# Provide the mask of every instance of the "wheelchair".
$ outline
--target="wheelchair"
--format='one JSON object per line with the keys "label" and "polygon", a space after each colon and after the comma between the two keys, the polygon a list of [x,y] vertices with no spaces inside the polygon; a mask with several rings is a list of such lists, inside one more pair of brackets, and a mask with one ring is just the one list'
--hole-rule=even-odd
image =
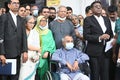
{"label": "wheelchair", "polygon": [[[45,73],[44,77],[45,78],[41,80],[61,80],[60,77],[59,72],[60,74],[60,69],[61,65],[60,65],[59,61],[51,60],[49,60],[49,70]],[[81,72],[89,77],[90,75],[90,69],[88,61],[84,61],[86,62],[84,63],[79,64],[79,65]]]}

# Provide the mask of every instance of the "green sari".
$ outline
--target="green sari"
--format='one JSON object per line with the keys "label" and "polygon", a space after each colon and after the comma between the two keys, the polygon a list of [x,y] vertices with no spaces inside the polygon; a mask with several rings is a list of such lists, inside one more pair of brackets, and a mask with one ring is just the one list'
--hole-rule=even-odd
{"label": "green sari", "polygon": [[55,40],[54,42],[53,36],[51,30],[47,29],[43,30],[41,30],[39,26],[35,26],[35,30],[39,33],[40,40],[41,50],[41,54],[40,63],[38,67],[38,74],[41,80],[42,78],[43,80],[43,77],[46,71],[48,71],[49,68],[48,65],[49,67],[48,63],[48,59],[46,58],[42,58],[42,56],[43,56],[45,52],[49,52],[50,54],[54,54],[53,53],[56,49],[55,44]]}

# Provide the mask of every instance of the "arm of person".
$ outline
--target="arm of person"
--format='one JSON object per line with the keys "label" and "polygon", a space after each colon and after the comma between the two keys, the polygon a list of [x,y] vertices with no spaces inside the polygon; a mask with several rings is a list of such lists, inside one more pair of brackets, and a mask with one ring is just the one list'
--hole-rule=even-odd
{"label": "arm of person", "polygon": [[96,24],[91,21],[91,18],[93,17],[88,17],[86,18],[85,18],[84,22],[83,31],[83,35],[84,39],[88,41],[89,42],[95,43],[99,43],[103,41],[101,40],[106,40],[110,38],[111,35],[106,33],[100,34],[99,31],[100,31],[97,27],[96,29]]}
{"label": "arm of person", "polygon": [[28,50],[34,51],[38,51],[40,54],[41,50],[40,47],[34,46],[30,44],[28,44]]}
{"label": "arm of person", "polygon": [[75,71],[79,69],[79,65],[78,67],[79,62],[76,60],[75,59],[73,66],[72,70],[73,69]]}
{"label": "arm of person", "polygon": [[0,59],[3,65],[4,64],[6,63],[6,60],[4,48],[4,34],[5,32],[4,31],[6,18],[6,15],[2,15],[4,16],[0,16]]}
{"label": "arm of person", "polygon": [[61,49],[59,49],[55,51],[52,56],[52,60],[59,61],[61,65],[66,65],[67,63],[67,61],[63,59],[62,58],[62,54]]}
{"label": "arm of person", "polygon": [[69,69],[71,70],[69,71],[73,71],[74,69],[72,65],[68,62],[66,62],[66,64],[68,68]]}
{"label": "arm of person", "polygon": [[80,34],[77,29],[75,29],[75,33],[78,38],[82,40],[83,40],[83,35]]}
{"label": "arm of person", "polygon": [[22,62],[25,63],[28,59],[28,53],[27,52],[23,52],[22,55]]}
{"label": "arm of person", "polygon": [[28,59],[28,55],[27,52],[28,52],[27,39],[26,30],[25,32],[26,28],[25,30],[24,20],[21,19],[21,24],[22,22],[21,26],[22,30],[22,51],[21,49],[22,53],[22,60],[24,64]]}

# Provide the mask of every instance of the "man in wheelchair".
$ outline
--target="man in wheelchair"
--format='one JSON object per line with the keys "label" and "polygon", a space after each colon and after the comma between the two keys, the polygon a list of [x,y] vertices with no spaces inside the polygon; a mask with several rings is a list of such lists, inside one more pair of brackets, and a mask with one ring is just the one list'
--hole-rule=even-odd
{"label": "man in wheelchair", "polygon": [[72,47],[74,47],[73,38],[70,36],[68,35],[66,36],[62,39],[63,47],[59,49],[58,48],[52,56],[52,60],[54,60],[59,61],[61,65],[60,72],[60,76],[61,80],[90,80],[88,76],[84,75],[79,68],[79,64],[83,63],[87,60],[89,60],[89,57],[85,54],[78,50],[74,48]]}

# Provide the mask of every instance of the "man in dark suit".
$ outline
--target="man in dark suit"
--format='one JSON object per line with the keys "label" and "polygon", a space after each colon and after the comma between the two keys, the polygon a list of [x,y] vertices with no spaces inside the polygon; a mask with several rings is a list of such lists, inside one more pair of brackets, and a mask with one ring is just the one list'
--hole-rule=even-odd
{"label": "man in dark suit", "polygon": [[17,14],[19,7],[19,0],[8,0],[8,4],[9,12],[4,15],[3,14],[0,18],[0,59],[3,65],[4,64],[6,63],[6,59],[16,59],[17,61],[17,70],[16,68],[17,72],[16,75],[8,75],[10,76],[1,75],[4,79],[2,80],[18,80],[19,75],[20,63],[20,57],[22,52],[22,61],[25,62],[26,62],[28,57],[27,52],[27,42],[24,21],[21,17],[17,15]]}
{"label": "man in dark suit", "polygon": [[109,56],[108,58],[109,51],[105,52],[105,47],[107,42],[112,39],[113,34],[111,29],[111,25],[109,19],[106,17],[101,16],[102,8],[101,2],[97,1],[96,1],[91,4],[91,9],[93,13],[93,15],[89,17],[86,17],[84,21],[83,32],[84,37],[88,42],[86,50],[86,53],[89,55],[90,59],[91,76],[91,80],[109,80]]}

